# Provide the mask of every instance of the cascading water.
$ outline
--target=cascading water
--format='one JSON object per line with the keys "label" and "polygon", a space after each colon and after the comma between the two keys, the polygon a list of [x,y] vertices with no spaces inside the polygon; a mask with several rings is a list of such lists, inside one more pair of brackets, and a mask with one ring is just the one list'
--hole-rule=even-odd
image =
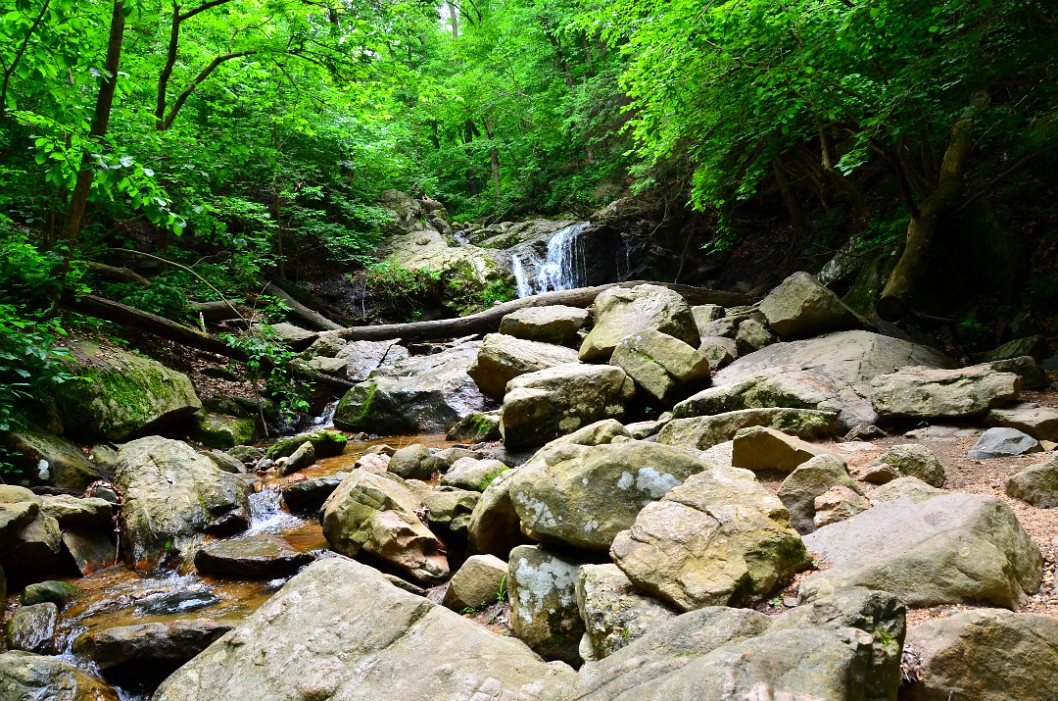
{"label": "cascading water", "polygon": [[580,234],[589,226],[589,222],[581,222],[563,228],[555,232],[548,241],[546,256],[542,260],[529,249],[516,254],[512,258],[512,272],[515,278],[518,297],[521,298],[548,291],[572,289],[583,285],[586,277],[586,264],[583,246],[579,240]]}

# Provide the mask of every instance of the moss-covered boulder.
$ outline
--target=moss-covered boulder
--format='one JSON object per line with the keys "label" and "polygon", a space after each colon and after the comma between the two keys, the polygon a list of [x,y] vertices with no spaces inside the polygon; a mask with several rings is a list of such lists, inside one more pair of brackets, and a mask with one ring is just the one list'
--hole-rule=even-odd
{"label": "moss-covered boulder", "polygon": [[231,416],[204,411],[199,411],[193,417],[189,437],[198,442],[210,448],[227,450],[239,445],[254,443],[257,437],[257,428],[256,421],[252,418]]}
{"label": "moss-covered boulder", "polygon": [[88,442],[102,438],[112,441],[123,441],[172,422],[188,417],[203,407],[187,375],[166,368],[156,361],[121,350],[82,341],[71,344],[67,370],[91,381],[72,381],[55,386],[54,392],[67,434],[76,439]]}
{"label": "moss-covered boulder", "polygon": [[106,476],[106,472],[100,465],[88,460],[73,442],[35,427],[28,427],[21,430],[0,434],[0,443],[6,446],[13,455],[12,462],[19,471],[18,481],[31,485],[45,485],[67,489],[82,490],[90,483]]}
{"label": "moss-covered boulder", "polygon": [[312,444],[317,458],[337,456],[343,452],[348,440],[344,433],[331,429],[321,429],[280,439],[267,450],[266,457],[273,459],[292,456],[300,447],[303,443],[308,442]]}
{"label": "moss-covered boulder", "polygon": [[119,696],[108,684],[69,663],[55,657],[44,656],[22,651],[10,651],[0,655],[0,697],[8,701],[35,701],[39,699],[52,699],[56,701],[119,701]]}

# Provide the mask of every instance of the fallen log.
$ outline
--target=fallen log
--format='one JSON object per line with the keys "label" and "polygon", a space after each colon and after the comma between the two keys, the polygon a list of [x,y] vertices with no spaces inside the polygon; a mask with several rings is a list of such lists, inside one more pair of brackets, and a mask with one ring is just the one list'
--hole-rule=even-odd
{"label": "fallen log", "polygon": [[290,308],[290,315],[303,324],[314,330],[322,331],[339,330],[343,327],[301,303],[274,282],[269,282],[265,287],[264,292],[281,300]]}
{"label": "fallen log", "polygon": [[479,313],[459,318],[399,324],[347,327],[335,332],[337,336],[346,340],[385,340],[400,338],[406,341],[419,341],[449,338],[493,332],[498,329],[501,319],[512,312],[526,308],[559,305],[582,307],[590,306],[599,294],[614,287],[632,287],[643,284],[664,286],[680,294],[692,305],[715,304],[726,306],[737,306],[751,304],[759,300],[760,296],[702,288],[681,284],[640,281],[627,281],[591,287],[549,292],[504,303]]}

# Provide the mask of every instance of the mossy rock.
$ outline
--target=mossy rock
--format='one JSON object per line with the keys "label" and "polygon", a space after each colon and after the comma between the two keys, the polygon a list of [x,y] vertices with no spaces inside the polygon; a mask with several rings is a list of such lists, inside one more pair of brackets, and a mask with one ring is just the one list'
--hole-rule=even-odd
{"label": "mossy rock", "polygon": [[210,448],[216,448],[224,450],[230,449],[236,446],[253,443],[257,436],[257,427],[255,419],[231,416],[200,411],[192,419],[192,427],[188,434],[190,438],[197,441]]}
{"label": "mossy rock", "polygon": [[91,442],[101,438],[120,442],[189,416],[201,409],[202,405],[188,377],[182,373],[171,370],[156,361],[113,348],[83,341],[71,344],[71,357],[65,361],[67,370],[90,381],[72,381],[55,386],[54,393],[68,434],[73,438]]}
{"label": "mossy rock", "polygon": [[266,455],[268,458],[275,459],[292,455],[304,442],[310,442],[313,446],[317,458],[328,457],[339,455],[343,452],[347,443],[347,438],[344,433],[331,429],[322,429],[315,431],[281,439],[269,448]]}

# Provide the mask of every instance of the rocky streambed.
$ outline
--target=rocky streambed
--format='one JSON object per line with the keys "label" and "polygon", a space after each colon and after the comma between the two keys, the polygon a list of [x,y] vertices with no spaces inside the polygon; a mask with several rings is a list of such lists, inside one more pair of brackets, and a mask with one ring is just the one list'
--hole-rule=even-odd
{"label": "rocky streambed", "polygon": [[[391,342],[383,348],[320,333],[304,357],[354,380],[366,359],[374,366],[340,402],[333,420],[340,429],[283,440],[267,452],[238,446],[219,454],[197,452],[184,440],[154,436],[121,441],[111,460],[92,463],[122,494],[118,551],[125,566],[97,568],[69,589],[24,585],[51,572],[18,553],[43,552],[58,533],[56,554],[93,567],[71,537],[77,523],[48,498],[4,487],[0,511],[10,524],[4,566],[21,601],[9,619],[8,651],[0,655],[0,691],[12,698],[112,698],[141,682],[154,701],[221,699],[780,699],[1051,699],[1058,675],[1058,597],[1054,581],[1058,510],[1058,400],[1027,340],[966,367],[888,327],[885,334],[849,310],[810,276],[798,273],[751,308],[691,307],[671,289],[649,285],[604,292],[591,310],[527,310],[504,320],[499,333],[438,346],[428,355]],[[456,424],[447,438],[363,441],[357,431],[434,430]],[[142,409],[140,426],[160,420]]]}

